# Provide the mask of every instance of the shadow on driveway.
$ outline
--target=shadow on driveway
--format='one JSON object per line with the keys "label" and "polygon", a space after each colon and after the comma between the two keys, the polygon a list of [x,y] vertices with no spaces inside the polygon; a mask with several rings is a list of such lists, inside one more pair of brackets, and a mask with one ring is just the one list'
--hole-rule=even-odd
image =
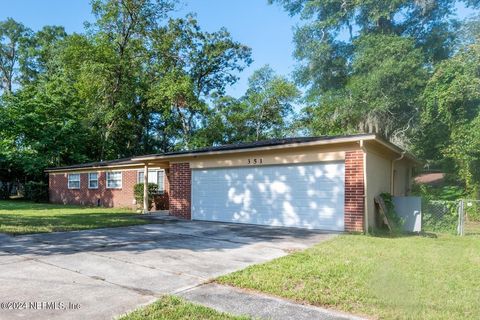
{"label": "shadow on driveway", "polygon": [[110,319],[156,299],[163,294],[176,294],[200,285],[215,277],[283,256],[292,250],[303,249],[334,236],[333,233],[289,228],[273,228],[247,225],[179,220],[168,218],[146,225],[44,234],[27,235],[13,237],[0,234],[0,301],[37,301],[71,303],[81,305],[80,309],[0,310],[0,319],[17,319],[34,318],[38,320],[49,319]]}
{"label": "shadow on driveway", "polygon": [[[7,254],[32,254],[37,255],[68,254],[85,251],[135,251],[142,250],[137,244],[148,244],[143,250],[185,248],[194,251],[204,251],[236,248],[251,244],[262,243],[267,243],[272,246],[288,246],[284,249],[300,249],[311,245],[335,233],[325,231],[301,229],[211,222],[170,219],[157,220],[152,224],[136,226],[122,227],[88,230],[35,234],[11,237],[4,236],[0,245],[0,256]],[[288,248],[289,243],[293,248]]]}

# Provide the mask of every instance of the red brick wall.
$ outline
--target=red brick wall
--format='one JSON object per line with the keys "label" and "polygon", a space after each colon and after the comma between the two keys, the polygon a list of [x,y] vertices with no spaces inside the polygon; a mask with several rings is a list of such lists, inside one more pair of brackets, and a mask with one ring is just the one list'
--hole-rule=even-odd
{"label": "red brick wall", "polygon": [[362,151],[358,150],[359,151],[350,151],[345,153],[345,200],[344,219],[345,231],[360,232],[364,231],[364,220],[365,208],[364,195],[365,191],[364,180],[364,155]]}
{"label": "red brick wall", "polygon": [[106,172],[98,172],[99,184],[98,189],[88,189],[88,173],[80,173],[80,189],[68,189],[68,182],[67,173],[49,173],[49,199],[51,203],[90,205],[96,206],[99,198],[100,200],[100,205],[104,207],[116,207],[135,208],[134,202],[133,188],[137,181],[137,170],[130,170],[126,171],[122,171],[122,189],[106,189]]}
{"label": "red brick wall", "polygon": [[168,184],[170,189],[169,196],[169,206],[170,214],[176,216],[187,219],[191,219],[191,171],[189,163],[171,163],[168,178]]}

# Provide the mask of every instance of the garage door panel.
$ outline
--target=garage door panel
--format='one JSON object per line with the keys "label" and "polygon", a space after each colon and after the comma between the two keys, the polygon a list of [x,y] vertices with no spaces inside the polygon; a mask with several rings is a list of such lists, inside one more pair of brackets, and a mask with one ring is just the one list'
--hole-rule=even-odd
{"label": "garage door panel", "polygon": [[192,174],[192,219],[298,227],[337,230],[343,230],[344,182],[344,163],[330,163],[328,164],[294,165],[194,170]]}

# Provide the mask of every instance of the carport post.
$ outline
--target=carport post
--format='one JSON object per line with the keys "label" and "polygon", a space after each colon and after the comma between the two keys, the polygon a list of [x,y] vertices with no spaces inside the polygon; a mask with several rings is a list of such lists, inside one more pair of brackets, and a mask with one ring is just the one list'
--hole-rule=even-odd
{"label": "carport post", "polygon": [[148,189],[148,163],[145,163],[144,166],[144,179],[143,202],[143,214],[148,213],[149,209]]}

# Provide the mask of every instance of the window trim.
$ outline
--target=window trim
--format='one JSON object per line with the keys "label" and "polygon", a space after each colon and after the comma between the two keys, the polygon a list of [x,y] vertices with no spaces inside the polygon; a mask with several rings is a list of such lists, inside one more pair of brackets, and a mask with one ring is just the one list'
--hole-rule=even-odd
{"label": "window trim", "polygon": [[[123,183],[123,172],[121,171],[108,171],[110,172],[106,172],[106,189],[122,189]],[[120,186],[112,187],[109,186],[109,180],[111,180],[113,179],[109,179],[109,175],[115,173],[119,173],[120,175]]]}
{"label": "window trim", "polygon": [[[99,187],[99,172],[88,172],[88,189],[98,189]],[[91,181],[95,181],[97,182],[97,186],[95,187],[91,187],[90,183]],[[91,179],[90,176],[92,174],[96,174],[96,179]]]}
{"label": "window trim", "polygon": [[[68,173],[67,176],[67,188],[70,190],[77,190],[81,188],[81,174],[79,173]],[[76,182],[78,181],[78,187],[72,187],[69,182]],[[70,178],[72,176],[78,176],[78,180],[73,180],[71,181]]]}

